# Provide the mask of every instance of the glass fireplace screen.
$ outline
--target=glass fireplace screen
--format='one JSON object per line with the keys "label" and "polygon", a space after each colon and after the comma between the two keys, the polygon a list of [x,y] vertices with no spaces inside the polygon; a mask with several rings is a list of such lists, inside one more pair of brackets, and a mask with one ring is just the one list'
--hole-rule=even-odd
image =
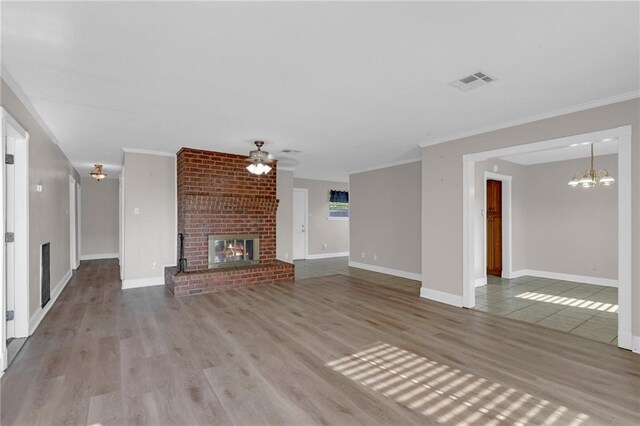
{"label": "glass fireplace screen", "polygon": [[214,268],[240,266],[259,263],[259,235],[209,235],[209,268]]}

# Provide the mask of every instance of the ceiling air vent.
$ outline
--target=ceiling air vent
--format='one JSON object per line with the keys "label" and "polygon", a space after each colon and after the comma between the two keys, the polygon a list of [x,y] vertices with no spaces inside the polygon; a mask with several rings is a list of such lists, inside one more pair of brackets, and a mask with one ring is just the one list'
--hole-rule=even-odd
{"label": "ceiling air vent", "polygon": [[448,84],[465,92],[470,90],[487,84],[496,81],[495,78],[479,70],[478,72],[454,81]]}
{"label": "ceiling air vent", "polygon": [[301,152],[302,151],[286,148],[288,149],[284,149],[280,152],[284,153],[293,154],[297,154]]}

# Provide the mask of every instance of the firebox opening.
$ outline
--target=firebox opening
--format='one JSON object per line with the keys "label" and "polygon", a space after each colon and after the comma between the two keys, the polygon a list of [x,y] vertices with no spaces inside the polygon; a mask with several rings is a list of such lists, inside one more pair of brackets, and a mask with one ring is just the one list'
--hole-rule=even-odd
{"label": "firebox opening", "polygon": [[208,268],[220,268],[241,266],[259,263],[259,235],[245,235],[240,234],[236,235],[209,235],[208,240]]}

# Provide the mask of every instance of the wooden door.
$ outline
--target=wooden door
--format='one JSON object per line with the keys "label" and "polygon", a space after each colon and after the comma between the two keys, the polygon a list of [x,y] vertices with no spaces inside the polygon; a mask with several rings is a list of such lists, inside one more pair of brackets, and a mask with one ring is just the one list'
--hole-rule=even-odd
{"label": "wooden door", "polygon": [[486,197],[486,231],[487,245],[486,249],[487,267],[487,275],[501,276],[502,270],[502,182],[495,180],[487,180]]}

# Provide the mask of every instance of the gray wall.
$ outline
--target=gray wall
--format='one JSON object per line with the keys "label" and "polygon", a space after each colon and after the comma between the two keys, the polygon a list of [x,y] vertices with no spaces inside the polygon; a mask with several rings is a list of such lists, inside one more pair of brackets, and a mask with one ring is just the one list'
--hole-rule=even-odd
{"label": "gray wall", "polygon": [[[420,161],[411,163],[350,175],[350,211],[351,215],[350,238],[350,260],[356,262],[407,272],[419,274],[421,270],[421,177],[422,169]],[[364,259],[361,253],[365,253]]]}
{"label": "gray wall", "polygon": [[640,335],[640,137],[639,133],[640,99],[627,101],[494,131],[423,148],[422,205],[422,256],[423,288],[459,296],[463,295],[463,234],[462,206],[463,166],[462,155],[471,153],[569,136],[627,125],[632,125],[632,191],[634,195],[632,202],[632,234],[633,260],[632,271],[633,335]]}
{"label": "gray wall", "polygon": [[[124,157],[124,269],[123,289],[134,286],[159,285],[164,283],[164,266],[175,265],[177,261],[176,246],[176,171],[175,157],[125,152]],[[139,209],[139,213],[135,214],[135,208]]]}
{"label": "gray wall", "polygon": [[[308,188],[308,255],[321,255],[327,253],[340,253],[349,251],[349,220],[332,220],[328,219],[329,209],[329,192],[331,189],[340,190],[349,190],[348,183],[295,178],[294,183],[294,188]],[[327,245],[326,249],[322,247],[324,243]]]}
{"label": "gray wall", "polygon": [[[604,187],[588,190],[572,188],[566,184],[574,173],[588,168],[589,159],[582,159],[526,166],[526,188],[525,192],[527,269],[540,271],[555,272],[612,279],[618,279],[618,237],[617,233],[618,217],[618,196],[617,185],[609,188]],[[617,164],[617,155],[609,155],[595,158],[595,167],[607,169],[614,177],[618,177]]]}
{"label": "gray wall", "polygon": [[283,261],[291,262],[292,246],[293,196],[293,171],[277,169],[277,181],[276,196],[279,201],[276,217],[276,258]]}
{"label": "gray wall", "polygon": [[[40,245],[47,242],[51,242],[51,294],[60,285],[65,275],[70,273],[70,231],[69,208],[69,175],[74,176],[76,182],[80,182],[80,177],[61,150],[49,137],[3,79],[1,85],[1,104],[7,111],[29,134],[29,308],[29,316],[32,317],[40,308]],[[43,185],[44,191],[39,193],[35,191],[35,184]]]}
{"label": "gray wall", "polygon": [[118,231],[119,183],[116,178],[107,178],[99,182],[90,177],[82,177],[81,206],[81,256],[94,258],[101,257],[114,257],[118,252],[118,244],[119,238]]}

